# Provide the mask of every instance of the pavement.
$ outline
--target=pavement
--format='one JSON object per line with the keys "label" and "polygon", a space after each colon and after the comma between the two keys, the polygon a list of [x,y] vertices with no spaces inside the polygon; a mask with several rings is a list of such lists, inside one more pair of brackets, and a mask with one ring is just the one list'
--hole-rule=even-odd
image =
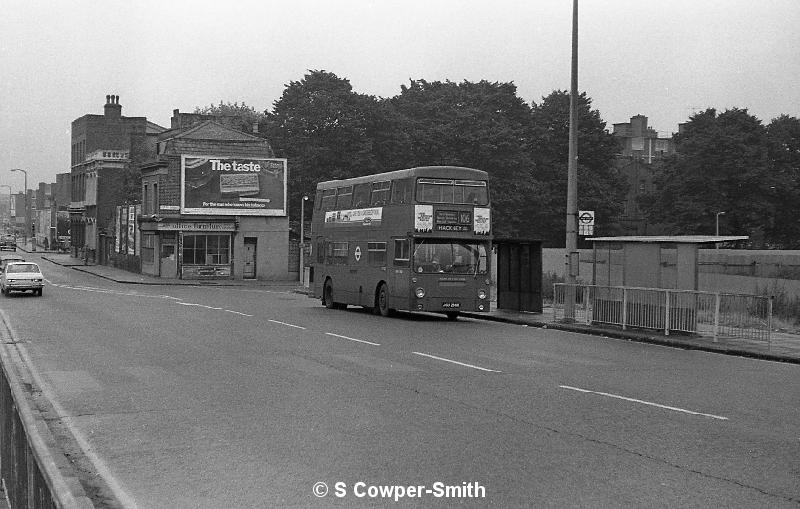
{"label": "pavement", "polygon": [[[492,308],[486,313],[461,312],[466,317],[548,329],[562,330],[686,349],[690,349],[783,362],[800,364],[800,331],[773,330],[769,341],[761,341],[738,338],[730,339],[691,335],[675,334],[668,336],[651,331],[625,330],[618,328],[572,323],[560,323],[552,320],[552,310],[545,309],[543,313],[534,313]],[[51,251],[39,251],[43,258],[54,263],[120,283],[154,285],[228,286],[280,288],[285,290],[308,294],[309,290],[298,281],[226,280],[211,281],[164,279],[104,265],[85,265],[82,259]],[[32,251],[28,245],[28,249],[19,248],[26,252]]]}

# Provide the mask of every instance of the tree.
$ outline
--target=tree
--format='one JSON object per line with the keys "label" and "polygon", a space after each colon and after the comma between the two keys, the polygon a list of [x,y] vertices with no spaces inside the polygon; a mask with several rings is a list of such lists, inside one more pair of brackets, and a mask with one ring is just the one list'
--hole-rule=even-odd
{"label": "tree", "polygon": [[324,70],[309,71],[302,80],[290,82],[267,116],[265,132],[278,156],[289,160],[289,203],[290,217],[299,217],[300,201],[305,194],[313,200],[317,181],[345,178],[397,169],[408,153],[408,143],[400,126],[401,120],[386,101],[382,101],[372,96],[355,93],[349,81]]}
{"label": "tree", "polygon": [[516,87],[513,83],[471,82],[429,82],[422,80],[413,81],[401,87],[401,93],[391,99],[391,103],[406,120],[403,124],[411,144],[411,165],[453,165],[470,167],[487,171],[490,175],[494,212],[492,220],[495,236],[537,236],[529,226],[526,208],[530,206],[534,183],[531,177],[532,163],[528,149],[530,130],[530,108],[516,94]]}
{"label": "tree", "polygon": [[800,120],[786,115],[774,119],[767,127],[767,135],[769,139],[769,156],[774,177],[778,184],[774,189],[774,204],[777,215],[767,233],[770,240],[777,246],[786,249],[800,249],[800,191]]}
{"label": "tree", "polygon": [[[238,102],[230,103],[223,103],[222,101],[217,105],[211,105],[203,108],[197,107],[194,112],[195,114],[212,115],[219,118],[221,122],[241,131],[252,133],[254,126],[259,126],[264,123],[266,119],[266,115],[255,110],[255,108],[247,105],[243,102],[240,105]],[[259,132],[253,134],[261,135],[259,127]]]}
{"label": "tree", "polygon": [[[567,171],[569,152],[569,141],[570,97],[567,91],[555,90],[538,104],[534,103],[532,107],[532,131],[530,149],[536,170],[535,177],[538,191],[530,219],[547,245],[564,246],[566,231]],[[627,181],[614,166],[614,158],[619,150],[618,141],[607,131],[605,122],[601,119],[599,111],[591,109],[591,101],[584,92],[577,99],[578,189],[578,207],[582,210],[593,210],[601,232],[620,214],[628,187]],[[612,234],[617,232],[606,229],[605,233]]]}
{"label": "tree", "polygon": [[672,234],[714,234],[716,214],[722,211],[726,212],[720,228],[721,233],[750,236],[752,245],[760,247],[769,244],[764,234],[774,228],[776,213],[773,199],[779,182],[772,170],[768,155],[769,141],[767,131],[760,121],[743,109],[730,109],[718,115],[715,109],[710,108],[691,117],[683,131],[675,136],[676,154],[666,160],[654,176],[655,192],[642,198],[640,202],[642,208],[651,221],[661,222]]}

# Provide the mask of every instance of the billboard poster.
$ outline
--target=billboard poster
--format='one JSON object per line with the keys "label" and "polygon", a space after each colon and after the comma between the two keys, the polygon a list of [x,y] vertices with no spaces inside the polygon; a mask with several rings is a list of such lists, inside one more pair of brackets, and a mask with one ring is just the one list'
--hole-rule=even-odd
{"label": "billboard poster", "polygon": [[126,207],[128,216],[127,231],[127,254],[131,255],[135,255],[135,227],[136,223],[135,218],[135,208],[131,206]]}
{"label": "billboard poster", "polygon": [[181,166],[181,212],[187,214],[241,215],[262,216],[286,216],[287,168],[287,159],[279,159],[182,155]]}
{"label": "billboard poster", "polygon": [[115,226],[115,253],[120,253],[121,237],[121,207],[116,205]]}
{"label": "billboard poster", "polygon": [[382,207],[370,208],[344,210],[325,212],[325,226],[349,225],[380,226],[382,219]]}

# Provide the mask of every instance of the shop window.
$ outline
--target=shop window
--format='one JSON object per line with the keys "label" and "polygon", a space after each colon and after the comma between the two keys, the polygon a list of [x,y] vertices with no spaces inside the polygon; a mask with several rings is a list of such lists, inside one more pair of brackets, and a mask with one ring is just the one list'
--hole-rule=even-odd
{"label": "shop window", "polygon": [[155,235],[149,234],[142,234],[142,240],[141,255],[143,263],[154,263],[155,259]]}
{"label": "shop window", "polygon": [[225,234],[219,235],[185,235],[183,237],[183,247],[182,251],[183,259],[183,263],[189,265],[226,265],[230,263],[230,235]]}

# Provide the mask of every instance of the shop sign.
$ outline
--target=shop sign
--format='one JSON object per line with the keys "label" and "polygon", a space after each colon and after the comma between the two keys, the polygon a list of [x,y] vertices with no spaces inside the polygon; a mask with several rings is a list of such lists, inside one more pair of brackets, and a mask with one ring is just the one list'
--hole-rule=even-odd
{"label": "shop sign", "polygon": [[235,231],[235,223],[208,222],[188,221],[180,221],[178,222],[164,222],[156,223],[156,230],[165,231],[179,230],[184,231]]}

